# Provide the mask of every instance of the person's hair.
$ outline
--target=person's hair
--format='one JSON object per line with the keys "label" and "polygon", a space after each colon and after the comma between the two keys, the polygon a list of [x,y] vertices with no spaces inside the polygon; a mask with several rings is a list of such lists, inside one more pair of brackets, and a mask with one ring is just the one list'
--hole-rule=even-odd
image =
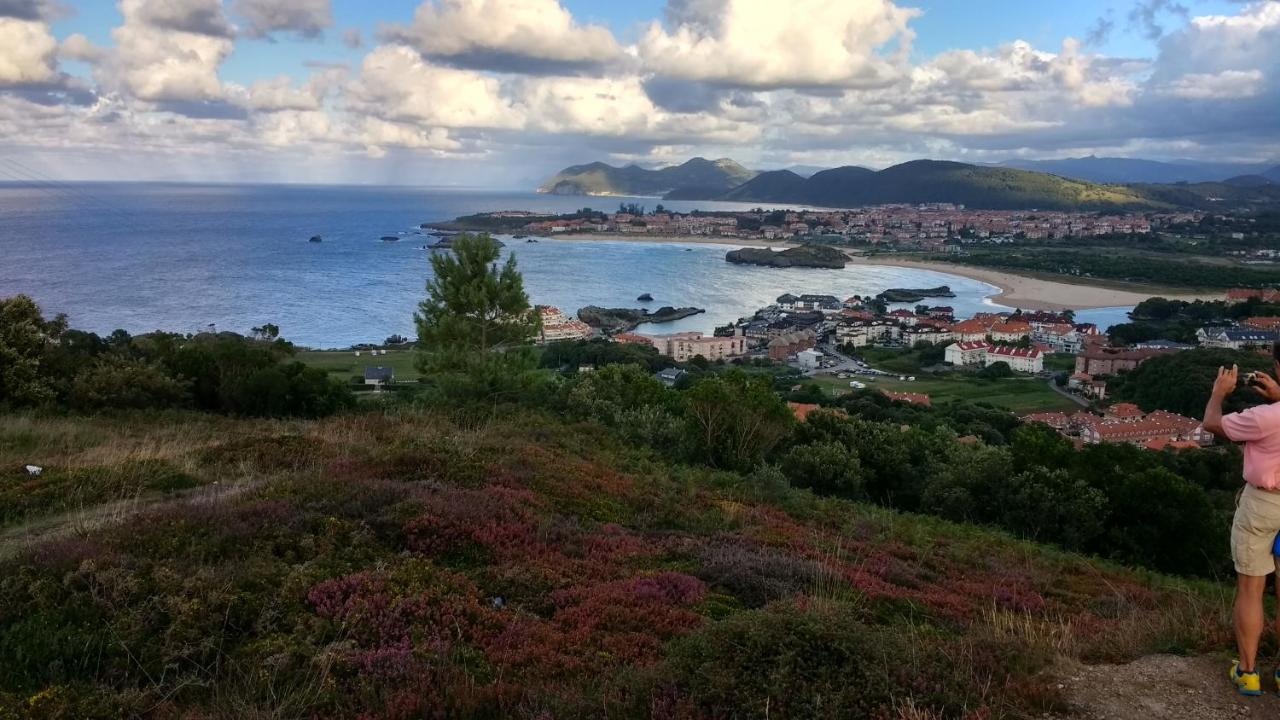
{"label": "person's hair", "polygon": [[1272,353],[1273,359],[1276,363],[1280,363],[1280,339],[1273,342],[1272,349]]}

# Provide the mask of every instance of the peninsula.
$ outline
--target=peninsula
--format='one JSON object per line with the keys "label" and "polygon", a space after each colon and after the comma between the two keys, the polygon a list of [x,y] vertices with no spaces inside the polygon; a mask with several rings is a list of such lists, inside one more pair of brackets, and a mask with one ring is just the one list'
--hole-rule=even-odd
{"label": "peninsula", "polygon": [[703,308],[663,306],[652,312],[647,309],[615,308],[606,308],[592,305],[581,308],[578,312],[578,319],[591,327],[610,332],[624,332],[633,330],[641,323],[660,323],[669,322],[705,312]]}
{"label": "peninsula", "polygon": [[804,245],[777,251],[767,248],[742,248],[730,251],[726,255],[726,260],[730,263],[759,265],[769,267],[804,267],[840,269],[845,267],[848,257],[842,250],[826,245]]}

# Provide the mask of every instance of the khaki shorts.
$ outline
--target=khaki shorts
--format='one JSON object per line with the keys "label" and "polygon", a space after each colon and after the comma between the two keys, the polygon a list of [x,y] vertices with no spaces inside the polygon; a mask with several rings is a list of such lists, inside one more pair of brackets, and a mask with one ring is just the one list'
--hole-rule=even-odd
{"label": "khaki shorts", "polygon": [[1277,570],[1273,549],[1277,535],[1280,531],[1280,491],[1269,491],[1260,489],[1247,483],[1238,498],[1231,533],[1231,552],[1236,571],[1240,574],[1250,576],[1265,576]]}

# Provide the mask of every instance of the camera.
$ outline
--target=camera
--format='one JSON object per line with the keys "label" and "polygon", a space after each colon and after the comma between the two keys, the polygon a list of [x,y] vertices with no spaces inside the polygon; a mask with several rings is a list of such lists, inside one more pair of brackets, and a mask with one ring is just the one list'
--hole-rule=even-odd
{"label": "camera", "polygon": [[1261,377],[1263,373],[1257,372],[1248,372],[1244,378],[1244,383],[1249,386],[1257,387],[1262,385]]}

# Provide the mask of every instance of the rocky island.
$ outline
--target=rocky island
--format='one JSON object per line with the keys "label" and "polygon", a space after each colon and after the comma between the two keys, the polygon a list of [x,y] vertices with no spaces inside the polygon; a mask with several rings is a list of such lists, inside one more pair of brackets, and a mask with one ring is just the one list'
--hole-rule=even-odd
{"label": "rocky island", "polygon": [[844,252],[834,247],[823,245],[804,245],[779,251],[775,251],[769,248],[745,248],[729,251],[726,255],[726,260],[731,263],[760,265],[770,267],[805,267],[841,269],[845,267],[848,259]]}
{"label": "rocky island", "polygon": [[669,322],[705,312],[704,309],[692,307],[675,308],[670,306],[664,306],[652,312],[647,309],[615,308],[607,308],[596,306],[585,306],[578,311],[578,319],[591,327],[611,332],[623,332],[634,330],[640,323],[660,323]]}
{"label": "rocky island", "polygon": [[947,285],[933,288],[892,288],[880,293],[877,297],[888,303],[912,303],[919,302],[926,298],[952,298],[956,296]]}

